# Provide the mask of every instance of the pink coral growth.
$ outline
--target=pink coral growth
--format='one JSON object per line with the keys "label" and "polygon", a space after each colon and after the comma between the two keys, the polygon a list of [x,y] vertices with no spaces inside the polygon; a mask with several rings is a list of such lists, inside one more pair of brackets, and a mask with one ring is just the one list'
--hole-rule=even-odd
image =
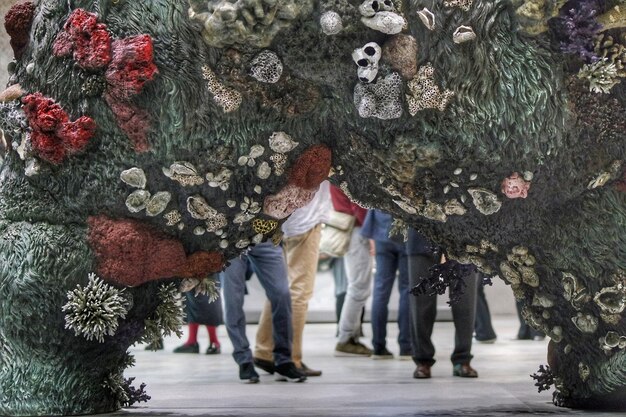
{"label": "pink coral growth", "polygon": [[276,219],[282,219],[287,217],[293,213],[297,209],[305,206],[313,199],[318,188],[314,188],[310,190],[304,189],[292,184],[289,184],[284,187],[276,194],[267,196],[264,201],[263,212],[268,215]]}
{"label": "pink coral growth", "polygon": [[509,198],[526,198],[530,187],[530,182],[526,181],[522,178],[518,172],[515,172],[503,180],[501,186],[501,191]]}
{"label": "pink coral growth", "polygon": [[96,132],[96,123],[91,117],[83,116],[71,122],[67,113],[53,100],[44,96],[40,93],[26,95],[22,100],[23,108],[32,130],[31,135],[31,144],[33,149],[39,157],[52,163],[59,164],[68,156],[82,151]]}
{"label": "pink coral growth", "polygon": [[97,22],[97,15],[87,12],[82,9],[76,9],[70,16],[64,25],[64,29],[57,37],[53,46],[53,52],[55,56],[66,56],[73,52],[73,57],[81,68],[88,70],[97,70],[106,67],[112,59],[111,44],[111,37],[106,29],[106,25]]}

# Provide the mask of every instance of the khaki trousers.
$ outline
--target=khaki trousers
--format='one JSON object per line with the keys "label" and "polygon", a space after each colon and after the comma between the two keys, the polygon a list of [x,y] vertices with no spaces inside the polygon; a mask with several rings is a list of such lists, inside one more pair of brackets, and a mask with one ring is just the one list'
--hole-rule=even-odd
{"label": "khaki trousers", "polygon": [[[292,302],[292,322],[293,336],[292,359],[297,367],[301,367],[303,332],[306,322],[309,300],[312,298],[317,268],[321,230],[321,225],[318,224],[307,232],[283,240],[283,246],[287,262],[290,294]],[[267,299],[259,320],[259,324],[256,336],[255,357],[264,360],[273,361],[273,351],[274,347],[272,333],[271,307]]]}

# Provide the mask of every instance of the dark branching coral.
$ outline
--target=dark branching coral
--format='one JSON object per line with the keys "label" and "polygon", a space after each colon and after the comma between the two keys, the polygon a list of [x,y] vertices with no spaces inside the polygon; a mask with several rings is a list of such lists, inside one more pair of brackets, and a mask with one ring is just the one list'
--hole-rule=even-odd
{"label": "dark branching coral", "polygon": [[464,293],[464,289],[467,285],[465,281],[477,268],[473,265],[461,264],[455,261],[449,261],[434,266],[430,268],[431,276],[423,279],[413,288],[411,289],[411,293],[415,295],[425,295],[432,296],[444,294],[449,287],[450,292],[450,297],[448,304],[452,304],[458,302]]}
{"label": "dark branching coral", "polygon": [[538,392],[541,392],[545,390],[549,390],[554,384],[554,376],[551,371],[549,366],[540,365],[538,370],[535,374],[529,375],[536,381],[535,386],[538,387]]}
{"label": "dark branching coral", "polygon": [[122,407],[130,407],[137,403],[150,401],[151,397],[145,391],[146,384],[141,382],[139,388],[135,388],[132,384],[136,377],[132,377],[130,378],[124,378],[124,382],[123,387],[126,392],[127,400],[123,402]]}

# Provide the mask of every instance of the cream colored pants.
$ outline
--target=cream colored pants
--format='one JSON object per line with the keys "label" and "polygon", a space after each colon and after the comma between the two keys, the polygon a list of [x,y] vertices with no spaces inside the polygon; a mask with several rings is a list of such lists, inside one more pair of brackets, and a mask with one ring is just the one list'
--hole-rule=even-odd
{"label": "cream colored pants", "polygon": [[[283,246],[287,262],[290,292],[292,303],[292,322],[293,336],[292,359],[297,367],[301,367],[303,331],[306,322],[309,300],[312,298],[317,268],[321,230],[321,225],[318,224],[307,232],[283,240]],[[272,361],[273,356],[272,352],[274,348],[272,334],[271,307],[267,299],[259,320],[258,330],[256,335],[255,358]]]}

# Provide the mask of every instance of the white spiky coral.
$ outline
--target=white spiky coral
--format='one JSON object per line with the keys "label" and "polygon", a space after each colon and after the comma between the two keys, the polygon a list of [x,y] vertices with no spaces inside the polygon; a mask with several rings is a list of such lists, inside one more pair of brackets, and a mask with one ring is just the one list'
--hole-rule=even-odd
{"label": "white spiky coral", "polygon": [[66,312],[65,321],[65,327],[74,331],[75,335],[82,335],[88,340],[94,339],[102,343],[105,336],[113,336],[118,328],[118,321],[127,315],[129,307],[129,300],[122,295],[123,290],[119,290],[106,283],[94,274],[90,272],[88,284],[84,287],[78,286],[67,294],[68,302],[62,307],[62,311]]}

